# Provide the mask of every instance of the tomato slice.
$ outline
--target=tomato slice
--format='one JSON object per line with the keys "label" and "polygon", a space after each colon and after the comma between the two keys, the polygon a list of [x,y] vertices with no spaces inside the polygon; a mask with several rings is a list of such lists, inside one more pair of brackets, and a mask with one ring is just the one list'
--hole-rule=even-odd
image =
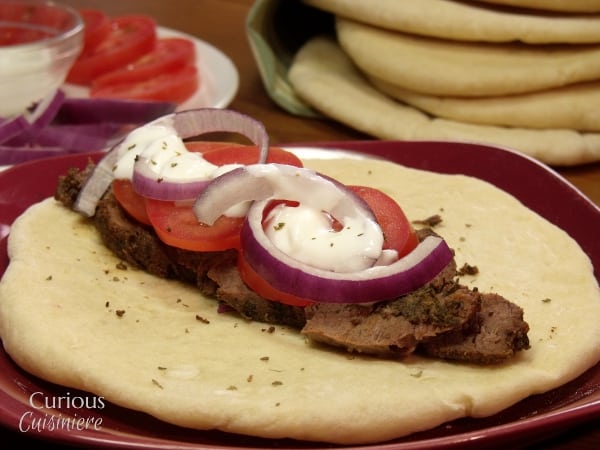
{"label": "tomato slice", "polygon": [[84,30],[84,47],[82,53],[91,53],[95,47],[107,37],[111,29],[110,17],[101,10],[89,8],[83,8],[78,10],[79,13],[83,20],[85,25]]}
{"label": "tomato slice", "polygon": [[51,38],[56,36],[54,29],[60,29],[65,27],[65,13],[52,7],[43,3],[31,5],[27,4],[19,4],[18,2],[0,3],[0,46],[4,46],[34,42],[39,40]]}
{"label": "tomato slice", "polygon": [[110,29],[108,34],[95,46],[87,52],[83,52],[75,62],[66,80],[72,83],[88,85],[97,76],[124,66],[154,49],[156,38],[156,23],[152,17],[140,15],[130,15],[117,17],[110,19]]}
{"label": "tomato slice", "polygon": [[384,248],[397,250],[399,257],[404,256],[414,249],[418,243],[418,238],[411,224],[402,209],[395,200],[380,190],[366,186],[346,186],[357,194],[369,205],[382,229],[384,236]]}
{"label": "tomato slice", "polygon": [[211,226],[199,222],[194,213],[191,204],[185,205],[174,202],[146,199],[146,210],[151,223],[158,237],[168,245],[192,251],[220,251],[239,247],[240,233],[244,218],[238,218],[222,216]]}
{"label": "tomato slice", "polygon": [[261,277],[250,265],[245,258],[241,250],[238,255],[238,269],[241,277],[245,284],[253,291],[265,299],[289,305],[304,307],[315,303],[314,301],[293,295],[276,289]]}
{"label": "tomato slice", "polygon": [[96,77],[92,82],[93,88],[99,88],[105,86],[144,81],[168,72],[175,71],[180,69],[187,65],[194,65],[196,58],[196,52],[195,45],[190,39],[175,37],[158,39],[155,48],[150,52],[123,67]]}
{"label": "tomato slice", "polygon": [[[205,159],[210,162],[217,165],[232,164],[239,164],[248,165],[257,163],[260,152],[257,146],[236,145],[230,147],[225,151],[219,148],[215,147],[206,150],[202,152]],[[300,167],[304,166],[302,162],[295,154],[278,147],[270,147],[266,162],[284,164]]]}
{"label": "tomato slice", "polygon": [[151,225],[151,223],[146,210],[146,199],[135,191],[130,180],[122,179],[113,180],[112,187],[113,193],[117,201],[130,216],[139,222],[146,225]]}
{"label": "tomato slice", "polygon": [[109,84],[100,86],[92,85],[90,92],[90,97],[95,98],[116,98],[142,100],[150,100],[165,101],[177,103],[182,103],[194,94],[199,86],[198,73],[196,66],[192,65],[187,65],[178,69],[169,72],[163,73],[148,79],[144,79],[140,81],[134,81],[117,84]]}

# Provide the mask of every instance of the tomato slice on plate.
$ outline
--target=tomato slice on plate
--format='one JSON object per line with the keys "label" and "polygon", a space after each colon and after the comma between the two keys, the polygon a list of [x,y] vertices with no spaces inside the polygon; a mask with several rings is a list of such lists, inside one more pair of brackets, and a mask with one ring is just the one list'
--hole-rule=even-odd
{"label": "tomato slice on plate", "polygon": [[84,47],[82,52],[83,54],[92,52],[95,47],[103,40],[107,37],[111,29],[110,17],[101,10],[89,8],[83,8],[78,10],[79,13],[83,20],[85,25],[84,30]]}
{"label": "tomato slice on plate", "polygon": [[185,38],[174,37],[172,38],[163,38],[158,40],[154,49],[126,66],[101,75],[95,78],[92,82],[93,88],[99,88],[105,86],[143,81],[158,76],[162,74],[180,69],[187,65],[193,65],[196,60],[196,50],[194,42]]}
{"label": "tomato slice on plate", "polygon": [[194,94],[199,86],[198,73],[196,66],[192,65],[188,65],[178,69],[139,81],[134,81],[117,84],[109,84],[100,86],[92,85],[90,92],[90,97],[95,98],[116,98],[142,100],[148,100],[167,101],[177,103],[182,103]]}
{"label": "tomato slice on plate", "polygon": [[60,29],[64,27],[65,23],[65,15],[63,12],[48,6],[42,3],[38,5],[19,4],[19,2],[10,2],[6,4],[0,3],[0,40],[0,46],[5,46],[19,44],[24,44],[50,38],[57,36],[55,29]]}
{"label": "tomato slice on plate", "polygon": [[401,207],[397,203],[394,199],[378,189],[366,186],[346,186],[361,197],[369,206],[372,210],[384,234],[384,248],[397,250],[399,257],[404,256],[414,249],[418,243],[418,238],[412,226]]}
{"label": "tomato slice on plate", "polygon": [[130,15],[117,17],[110,19],[110,31],[98,44],[88,51],[81,54],[75,62],[68,75],[67,81],[73,83],[87,85],[97,76],[124,66],[152,50],[156,41],[156,23],[151,17],[140,15]]}

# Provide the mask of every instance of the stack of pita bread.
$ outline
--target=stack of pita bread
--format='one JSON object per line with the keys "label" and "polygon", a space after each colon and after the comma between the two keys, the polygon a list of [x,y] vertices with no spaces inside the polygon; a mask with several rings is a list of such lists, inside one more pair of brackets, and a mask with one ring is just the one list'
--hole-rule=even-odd
{"label": "stack of pita bread", "polygon": [[288,73],[289,81],[298,97],[319,112],[375,137],[383,139],[448,139],[489,143],[514,148],[551,165],[567,166],[600,160],[600,0],[483,0],[476,2],[444,0],[303,0],[306,5],[333,14],[335,21],[335,38],[315,37],[308,41],[295,56]]}

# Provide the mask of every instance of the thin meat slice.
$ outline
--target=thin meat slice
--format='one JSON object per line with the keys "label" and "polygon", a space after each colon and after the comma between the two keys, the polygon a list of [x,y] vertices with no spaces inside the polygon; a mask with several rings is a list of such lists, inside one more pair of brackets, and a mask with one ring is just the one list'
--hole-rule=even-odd
{"label": "thin meat slice", "polygon": [[432,357],[462,361],[481,364],[493,364],[502,362],[514,356],[518,351],[530,348],[528,336],[529,326],[523,319],[523,310],[517,305],[496,294],[486,294],[481,295],[481,309],[477,315],[477,326],[469,330],[456,330],[422,344],[419,350]]}
{"label": "thin meat slice", "polygon": [[391,357],[399,357],[412,353],[419,343],[454,330],[470,330],[474,325],[474,321],[480,308],[480,294],[455,283],[449,275],[454,273],[456,267],[452,264],[433,281],[414,292],[394,300],[370,305],[352,304],[318,304],[307,308],[307,322],[301,332],[312,340],[341,347],[352,352]]}

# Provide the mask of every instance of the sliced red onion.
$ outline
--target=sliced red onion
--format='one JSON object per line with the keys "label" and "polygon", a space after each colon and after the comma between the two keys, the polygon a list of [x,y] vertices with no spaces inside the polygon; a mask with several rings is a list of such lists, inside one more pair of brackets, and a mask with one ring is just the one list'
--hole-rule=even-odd
{"label": "sliced red onion", "polygon": [[19,135],[29,127],[29,123],[24,116],[17,116],[17,117],[8,119],[4,119],[0,124],[0,145]]}
{"label": "sliced red onion", "polygon": [[[204,108],[178,112],[169,116],[165,116],[165,120],[173,119],[173,126],[182,138],[189,138],[198,136],[201,134],[212,132],[231,132],[240,134],[246,137],[253,143],[259,147],[260,153],[258,163],[263,164],[266,160],[268,155],[269,143],[269,137],[263,124],[255,119],[236,111],[216,108]],[[154,123],[159,123],[163,120],[160,119]]]}
{"label": "sliced red onion", "polygon": [[64,92],[59,89],[51,95],[40,101],[30,113],[26,114],[26,118],[33,128],[40,129],[50,124],[54,119],[60,109],[61,108],[66,96]]}
{"label": "sliced red onion", "polygon": [[174,112],[177,105],[170,102],[114,99],[84,98],[68,98],[63,100],[60,109],[57,113],[55,119],[55,123],[66,124],[95,124],[100,123],[143,124],[155,119]]}
{"label": "sliced red onion", "polygon": [[[210,183],[197,199],[194,206],[194,211],[199,221],[211,225],[230,208],[243,202],[268,199],[274,196],[278,199],[287,200],[296,200],[328,212],[335,218],[341,219],[345,216],[352,215],[358,211],[362,214],[374,220],[373,213],[361,198],[340,183],[313,170],[280,164],[256,164],[235,169],[216,178]],[[319,195],[326,191],[327,195]]]}
{"label": "sliced red onion", "polygon": [[[259,163],[264,163],[268,155],[269,139],[264,126],[258,121],[243,114],[234,111],[215,108],[204,108],[177,112],[164,116],[152,121],[145,125],[163,125],[173,127],[179,136],[183,139],[195,137],[205,133],[216,132],[234,132],[244,135],[260,148]],[[94,216],[97,203],[113,181],[113,168],[119,160],[121,153],[127,149],[123,148],[124,138],[108,152],[105,158],[98,164],[90,177],[84,185],[74,205],[74,209],[88,216]]]}
{"label": "sliced red onion", "polygon": [[29,147],[1,146],[0,144],[0,165],[13,165],[37,159],[57,156],[65,153],[63,147]]}
{"label": "sliced red onion", "polygon": [[211,181],[207,179],[179,180],[158,175],[151,169],[149,164],[142,158],[138,158],[134,165],[134,172],[132,178],[133,187],[136,192],[145,197],[159,200],[170,201],[174,201],[195,199],[206,187]]}
{"label": "sliced red onion", "polygon": [[27,146],[34,147],[62,147],[65,153],[74,152],[87,152],[103,150],[109,145],[112,138],[120,133],[123,128],[122,124],[114,123],[101,123],[97,124],[59,125],[48,125],[41,128],[30,127],[25,131],[6,142],[7,145],[12,145],[18,147],[23,147]]}
{"label": "sliced red onion", "polygon": [[73,205],[74,210],[88,217],[92,217],[95,213],[97,204],[111,184],[114,178],[113,170],[120,157],[119,144],[117,144],[98,162],[88,179],[84,183]]}
{"label": "sliced red onion", "polygon": [[394,299],[413,291],[430,281],[446,267],[453,257],[452,252],[443,239],[432,236],[426,238],[409,254],[389,265],[376,265],[361,271],[351,272],[337,272],[316,268],[298,261],[276,248],[264,231],[262,225],[263,210],[269,202],[265,200],[253,204],[241,231],[241,244],[245,259],[257,273],[277,290],[317,302],[340,303],[366,303]]}
{"label": "sliced red onion", "polygon": [[166,102],[139,101],[101,99],[66,99],[63,90],[58,90],[34,106],[31,110],[17,117],[8,119],[0,119],[0,143],[2,147],[1,159],[6,164],[15,164],[21,162],[55,155],[61,151],[65,153],[97,151],[111,147],[116,139],[133,126],[174,111],[176,105]]}

